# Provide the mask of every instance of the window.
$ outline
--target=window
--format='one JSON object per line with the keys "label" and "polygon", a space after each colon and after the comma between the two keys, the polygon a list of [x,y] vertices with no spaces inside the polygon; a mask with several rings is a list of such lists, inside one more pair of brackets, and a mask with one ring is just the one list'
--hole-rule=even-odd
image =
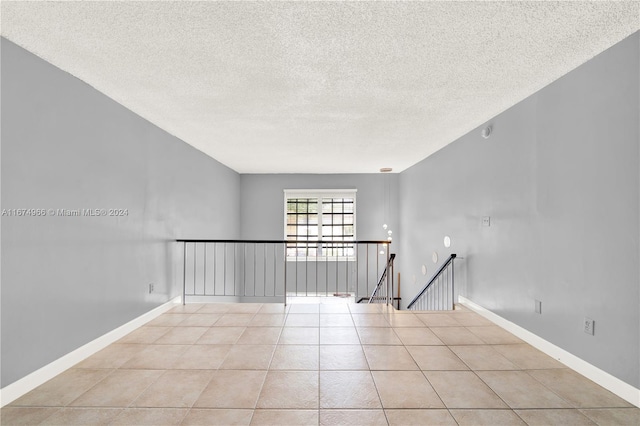
{"label": "window", "polygon": [[292,242],[287,245],[287,257],[292,259],[307,258],[349,258],[354,256],[355,226],[356,190],[285,190],[285,240]]}

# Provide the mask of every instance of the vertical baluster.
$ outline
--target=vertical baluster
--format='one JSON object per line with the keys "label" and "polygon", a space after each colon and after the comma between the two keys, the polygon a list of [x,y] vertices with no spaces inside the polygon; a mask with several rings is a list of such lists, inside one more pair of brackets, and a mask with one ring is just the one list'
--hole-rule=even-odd
{"label": "vertical baluster", "polygon": [[[443,283],[446,279],[445,276],[441,276],[441,278],[439,281],[439,286],[438,290],[439,294],[438,301],[439,306],[439,310],[442,310],[443,308],[442,297],[442,293]],[[445,274],[446,276],[446,267],[444,272]]]}
{"label": "vertical baluster", "polygon": [[394,304],[394,274],[392,264],[391,262],[387,267],[388,269],[388,273],[390,273],[390,279],[391,283],[390,290],[390,302],[392,307]]}
{"label": "vertical baluster", "polygon": [[187,254],[186,249],[186,241],[184,241],[183,244],[183,295],[182,300],[184,306],[186,303],[186,258]]}
{"label": "vertical baluster", "polygon": [[447,280],[446,297],[446,301],[447,309],[451,310],[451,302],[449,299],[449,295],[452,293],[448,290],[451,286],[451,274],[453,271],[453,264],[452,262],[450,266],[449,264],[450,271],[447,275]]}
{"label": "vertical baluster", "polygon": [[285,308],[287,305],[287,250],[288,246],[286,242],[284,244],[283,242],[284,251],[283,262],[284,262],[283,266],[284,268],[283,272],[284,278],[284,302]]}
{"label": "vertical baluster", "polygon": [[390,248],[387,244],[386,249],[386,256],[385,275],[386,283],[385,294],[386,292],[384,302],[388,305],[389,303],[389,289],[390,281],[389,270],[390,252]]}
{"label": "vertical baluster", "polygon": [[345,276],[346,280],[345,285],[345,294],[350,294],[349,287],[350,264],[350,262],[349,247],[347,243],[343,243],[344,245],[343,254],[345,266]]}
{"label": "vertical baluster", "polygon": [[329,251],[327,246],[323,244],[324,259],[325,269],[325,295],[328,296],[328,266],[329,260],[328,253]]}
{"label": "vertical baluster", "polygon": [[440,310],[441,306],[440,305],[440,291],[442,278],[442,274],[439,274],[438,277],[436,284],[436,290],[435,288],[436,293],[436,297],[435,301],[436,305],[436,310]]}
{"label": "vertical baluster", "polygon": [[453,275],[453,258],[451,261],[450,267],[449,282],[449,286],[447,289],[447,293],[449,301],[448,305],[450,310],[454,309],[453,308],[453,299],[449,296],[451,296],[451,292],[450,289],[452,285]]}
{"label": "vertical baluster", "polygon": [[431,287],[432,293],[432,303],[431,310],[437,310],[437,297],[436,290],[438,277],[436,280],[434,282]]}
{"label": "vertical baluster", "polygon": [[226,241],[223,245],[223,250],[224,248],[223,255],[223,295],[225,296],[227,295],[226,290],[226,276],[227,256],[227,245]]}
{"label": "vertical baluster", "polygon": [[427,290],[422,297],[423,297],[425,302],[424,306],[425,310],[430,310],[430,292],[431,291]]}
{"label": "vertical baluster", "polygon": [[447,266],[446,271],[445,284],[444,282],[443,289],[443,309],[448,310],[448,289],[450,276],[449,273],[449,266]]}
{"label": "vertical baluster", "polygon": [[368,243],[366,246],[366,265],[365,284],[365,291],[366,289],[365,295],[369,294],[368,290],[369,286],[369,258],[370,246]]}
{"label": "vertical baluster", "polygon": [[[445,282],[446,278],[445,276],[442,276],[439,283],[438,294],[439,292],[438,302],[439,306],[439,310],[441,310],[443,309],[442,290],[444,284],[443,283]],[[446,273],[446,267],[445,269],[445,275]]]}
{"label": "vertical baluster", "polygon": [[204,249],[204,253],[203,272],[203,296],[206,296],[206,280],[207,262],[207,242],[203,243]]}
{"label": "vertical baluster", "polygon": [[247,263],[246,265],[247,254],[247,250],[246,243],[242,243],[242,251],[243,249],[242,256],[242,272],[243,270],[242,277],[242,295],[246,297],[246,278],[247,274],[246,269]]}
{"label": "vertical baluster", "polygon": [[429,290],[431,290],[430,294],[431,296],[431,303],[430,310],[435,310],[435,291],[435,287],[433,287]]}
{"label": "vertical baluster", "polygon": [[216,276],[218,271],[217,258],[217,242],[214,242],[213,245],[213,295],[215,296],[217,292],[216,291]]}
{"label": "vertical baluster", "polygon": [[438,310],[441,311],[442,309],[442,282],[444,281],[444,277],[440,273],[440,277],[438,280]]}
{"label": "vertical baluster", "polygon": [[445,294],[446,293],[445,297],[443,298],[446,308],[444,309],[449,309],[448,298],[449,291],[448,291],[450,279],[450,264],[447,268],[446,286],[443,290]]}
{"label": "vertical baluster", "polygon": [[377,281],[377,277],[381,276],[380,275],[379,266],[379,244],[376,244],[376,272],[375,276],[376,276],[376,281],[374,285],[378,286],[377,285],[378,283]]}
{"label": "vertical baluster", "polygon": [[451,275],[451,303],[452,309],[454,308],[455,304],[455,292],[454,287],[455,289],[454,272],[454,259],[452,259],[451,266],[452,270]]}
{"label": "vertical baluster", "polygon": [[304,258],[304,292],[305,296],[309,296],[309,243],[307,243],[307,245],[305,249],[304,250],[306,255]]}
{"label": "vertical baluster", "polygon": [[339,294],[340,292],[340,278],[341,278],[339,269],[340,265],[340,261],[341,249],[340,244],[341,243],[338,242],[334,243],[335,249],[336,273],[336,289],[335,294]]}
{"label": "vertical baluster", "polygon": [[196,292],[196,268],[197,248],[197,243],[194,242],[194,246],[193,263],[193,293],[195,296]]}
{"label": "vertical baluster", "polygon": [[355,281],[356,279],[354,294],[356,302],[357,302],[358,298],[359,288],[359,244],[355,243],[354,243],[353,247],[354,249],[355,263],[354,268],[355,266]]}

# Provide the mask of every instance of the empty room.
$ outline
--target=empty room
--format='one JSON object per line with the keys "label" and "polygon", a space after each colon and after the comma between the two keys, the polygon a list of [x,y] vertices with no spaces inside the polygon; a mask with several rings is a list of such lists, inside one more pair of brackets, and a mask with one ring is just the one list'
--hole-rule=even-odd
{"label": "empty room", "polygon": [[640,3],[636,1],[312,1],[29,1],[1,1],[0,116],[0,425],[259,425],[640,425]]}

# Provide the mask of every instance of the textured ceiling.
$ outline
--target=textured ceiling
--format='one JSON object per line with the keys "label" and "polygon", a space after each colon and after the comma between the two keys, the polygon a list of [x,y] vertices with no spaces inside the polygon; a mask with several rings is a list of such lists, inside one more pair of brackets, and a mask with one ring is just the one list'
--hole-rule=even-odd
{"label": "textured ceiling", "polygon": [[376,172],[382,167],[393,167],[395,173],[404,170],[583,63],[640,28],[640,2],[193,2],[181,1],[105,2],[1,2],[2,35],[82,80],[163,129],[241,173],[335,173]]}

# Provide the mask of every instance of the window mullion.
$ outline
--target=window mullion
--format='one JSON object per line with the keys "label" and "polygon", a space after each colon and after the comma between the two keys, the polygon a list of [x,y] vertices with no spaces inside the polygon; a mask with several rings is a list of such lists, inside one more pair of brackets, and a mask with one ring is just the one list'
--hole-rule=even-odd
{"label": "window mullion", "polygon": [[[323,201],[322,197],[317,197],[317,212],[318,216],[317,219],[318,225],[318,234],[317,238],[319,242],[323,240],[323,235],[322,231],[323,227],[322,201]],[[317,249],[318,253],[317,256],[324,256],[324,251],[321,243],[317,243],[318,248]]]}
{"label": "window mullion", "polygon": [[[344,257],[348,256],[344,243],[334,247],[329,245],[328,241],[338,240],[343,241],[353,241],[355,237],[355,194],[335,192],[327,193],[321,191],[315,192],[298,192],[292,194],[285,192],[285,238],[290,241],[303,240],[310,241],[305,244],[295,244],[290,257],[303,258],[310,258],[313,252],[316,259],[320,257],[326,259],[331,256]],[[317,220],[314,227],[312,215],[316,215]],[[325,203],[327,207],[327,215],[323,213]],[[350,230],[348,238],[346,232],[347,226]],[[315,212],[312,214],[312,207],[315,203]],[[317,229],[315,233],[311,231],[312,228]],[[350,212],[346,212],[348,204]],[[350,218],[347,225],[346,217]],[[289,223],[289,214],[292,223]],[[313,242],[317,238],[317,243]]]}

